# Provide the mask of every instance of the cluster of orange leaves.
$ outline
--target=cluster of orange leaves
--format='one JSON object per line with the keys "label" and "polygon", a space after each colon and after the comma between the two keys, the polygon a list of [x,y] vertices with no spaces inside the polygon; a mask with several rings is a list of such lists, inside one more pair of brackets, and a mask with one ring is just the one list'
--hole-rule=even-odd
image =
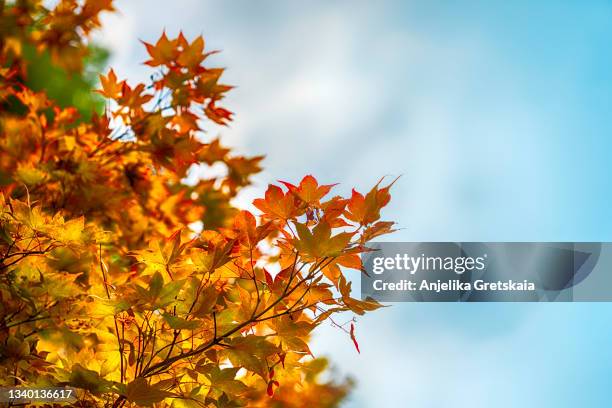
{"label": "cluster of orange leaves", "polygon": [[[375,301],[354,299],[343,268],[362,269],[360,254],[367,251],[367,241],[392,231],[393,222],[380,221],[380,210],[390,201],[389,186],[375,185],[366,195],[353,191],[351,197],[329,196],[333,185],[321,185],[310,175],[297,184],[269,185],[264,197],[253,202],[260,214],[236,210],[230,202],[258,171],[261,158],[235,155],[217,139],[205,140],[202,127],[206,119],[225,126],[233,115],[219,104],[231,87],[219,82],[224,69],[205,66],[208,56],[202,36],[189,41],[181,34],[172,40],[164,33],[155,44],[144,43],[151,58],[146,63],[155,70],[150,83],[131,86],[112,70],[100,77],[102,94],[108,101],[106,112],[84,123],[74,108],[63,108],[23,84],[26,61],[19,52],[26,43],[51,54],[58,64],[76,72],[81,69],[89,32],[99,26],[99,12],[112,10],[111,0],[63,0],[53,9],[47,9],[38,1],[18,1],[10,6],[0,2],[0,105],[0,385],[41,386],[76,386],[78,398],[74,406],[333,406],[346,394],[349,384],[320,381],[326,362],[313,357],[308,344],[312,330],[341,311],[362,314],[380,307]],[[202,166],[224,165],[226,174],[189,183],[184,178]],[[349,330],[339,324],[358,348],[352,321]]]}

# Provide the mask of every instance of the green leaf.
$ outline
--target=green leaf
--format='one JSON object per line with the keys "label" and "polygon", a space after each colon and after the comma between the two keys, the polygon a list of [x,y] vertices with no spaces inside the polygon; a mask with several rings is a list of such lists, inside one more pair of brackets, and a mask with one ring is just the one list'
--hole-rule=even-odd
{"label": "green leaf", "polygon": [[298,337],[284,337],[283,340],[285,347],[289,350],[300,353],[304,353],[312,355],[311,351],[307,343],[303,340]]}
{"label": "green leaf", "polygon": [[160,293],[159,298],[158,306],[162,307],[167,305],[173,302],[178,295],[186,280],[180,280],[176,281],[172,281],[164,286]]}
{"label": "green leaf", "polygon": [[89,370],[78,364],[73,364],[71,372],[69,382],[71,386],[87,390],[95,394],[101,394],[108,391],[112,385],[112,382],[105,380],[95,371]]}
{"label": "green leaf", "polygon": [[280,351],[277,346],[267,341],[263,336],[248,335],[231,340],[230,345],[226,352],[229,359],[234,366],[243,367],[252,372],[256,373],[265,378],[267,374],[267,366],[264,359],[271,355]]}
{"label": "green leaf", "polygon": [[186,329],[193,330],[197,328],[201,323],[193,320],[189,321],[185,319],[167,314],[162,315],[166,321],[171,328],[179,330],[182,329]]}
{"label": "green leaf", "polygon": [[163,282],[164,284],[163,278],[160,272],[156,272],[151,279],[150,283],[149,284],[149,295],[153,298],[157,298],[160,294],[163,287]]}
{"label": "green leaf", "polygon": [[235,379],[236,374],[239,369],[238,367],[232,367],[220,369],[214,365],[211,369],[210,377],[211,383],[211,389],[217,389],[231,395],[240,394],[248,390],[248,387],[240,381]]}
{"label": "green leaf", "polygon": [[13,240],[6,230],[3,226],[0,226],[0,240],[1,240],[7,244],[11,245],[13,242]]}

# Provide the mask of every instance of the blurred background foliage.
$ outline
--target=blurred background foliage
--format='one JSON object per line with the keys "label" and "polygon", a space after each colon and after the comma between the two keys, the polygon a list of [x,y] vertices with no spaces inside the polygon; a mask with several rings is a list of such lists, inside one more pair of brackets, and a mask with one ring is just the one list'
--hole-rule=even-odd
{"label": "blurred background foliage", "polygon": [[92,92],[98,80],[98,75],[106,65],[110,54],[108,50],[94,44],[88,47],[89,54],[84,61],[84,68],[82,72],[69,72],[65,69],[53,63],[48,51],[38,52],[30,44],[23,47],[22,57],[28,61],[26,77],[24,81],[27,86],[36,91],[45,91],[49,97],[62,107],[75,106],[81,115],[81,120],[86,121],[90,119],[93,112],[102,113],[104,106],[104,100],[101,95]]}

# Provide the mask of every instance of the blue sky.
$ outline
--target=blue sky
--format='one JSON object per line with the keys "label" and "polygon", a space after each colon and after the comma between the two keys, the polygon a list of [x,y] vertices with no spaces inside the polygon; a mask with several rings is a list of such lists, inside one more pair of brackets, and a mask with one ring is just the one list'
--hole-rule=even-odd
{"label": "blue sky", "polygon": [[[353,185],[365,190],[384,175],[402,175],[386,215],[404,228],[391,239],[411,241],[610,241],[612,237],[610,157],[612,121],[612,4],[604,2],[574,2],[310,1],[158,1],[117,1],[121,14],[107,18],[105,31],[97,38],[114,52],[111,62],[117,72],[135,81],[147,78],[145,49],[137,40],[155,41],[163,27],[173,36],[182,28],[189,36],[204,34],[210,48],[224,50],[214,61],[227,68],[227,81],[238,86],[226,103],[238,114],[230,129],[209,128],[210,137],[220,134],[225,143],[246,154],[267,154],[264,171],[238,201],[244,206],[275,179],[297,180],[310,172],[326,183],[340,182],[339,191],[347,193]],[[398,304],[359,320],[357,328],[363,354],[357,356],[346,335],[324,326],[314,341],[318,355],[331,355],[339,373],[355,376],[359,386],[345,406],[478,407],[536,407],[607,406],[612,365],[612,307],[606,304]]]}

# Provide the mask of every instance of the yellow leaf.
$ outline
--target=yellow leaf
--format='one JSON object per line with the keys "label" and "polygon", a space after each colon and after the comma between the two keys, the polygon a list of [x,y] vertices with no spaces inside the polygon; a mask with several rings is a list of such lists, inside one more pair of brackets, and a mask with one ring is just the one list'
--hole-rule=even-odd
{"label": "yellow leaf", "polygon": [[20,181],[29,186],[34,186],[39,184],[45,181],[47,177],[46,173],[35,167],[30,163],[20,163],[17,167],[16,174],[16,178]]}
{"label": "yellow leaf", "polygon": [[156,403],[161,402],[163,399],[174,395],[173,393],[150,386],[144,378],[139,377],[127,385],[127,390],[126,397],[129,401],[141,406],[151,406]]}

